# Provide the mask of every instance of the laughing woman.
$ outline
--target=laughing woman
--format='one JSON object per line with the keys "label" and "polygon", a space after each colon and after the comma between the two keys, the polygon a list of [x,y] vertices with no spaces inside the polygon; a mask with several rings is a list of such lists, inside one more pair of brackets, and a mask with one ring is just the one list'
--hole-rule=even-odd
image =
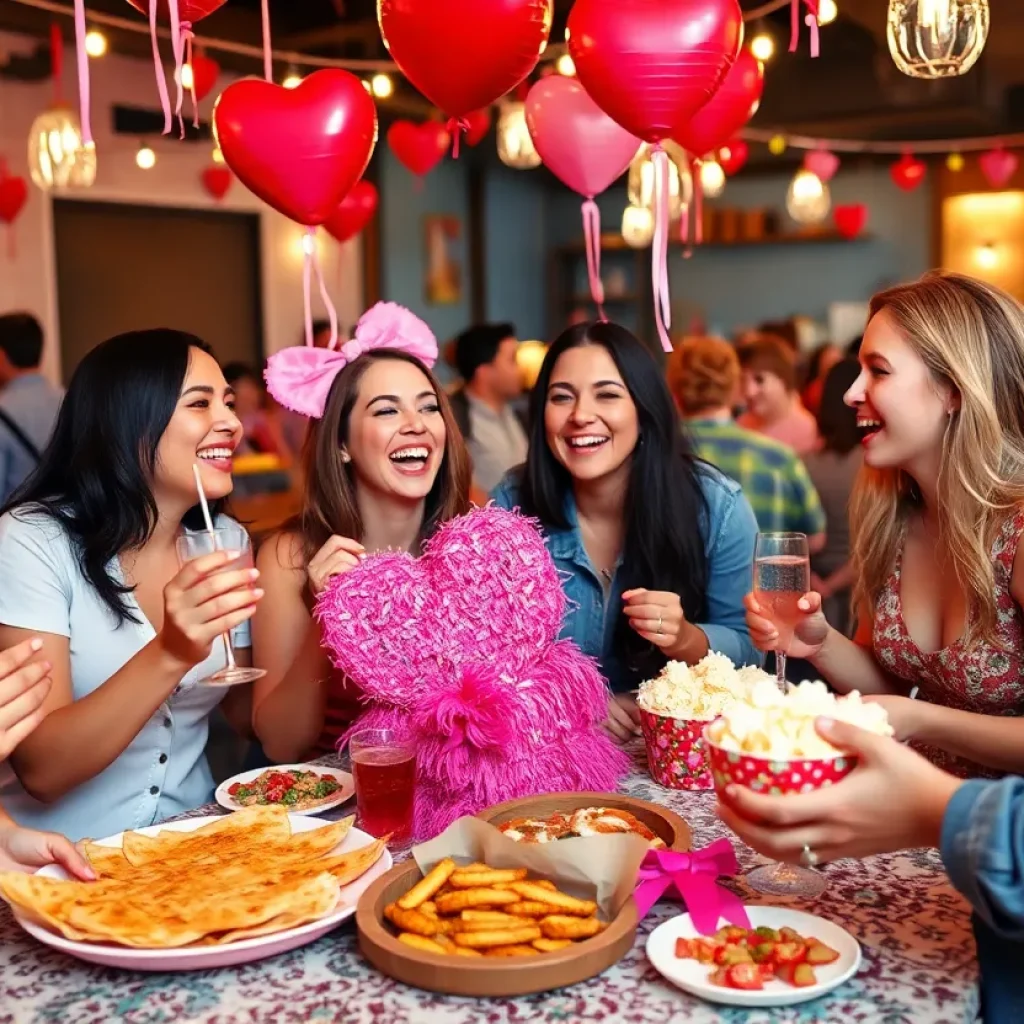
{"label": "laughing woman", "polygon": [[612,323],[590,323],[571,327],[556,340],[546,355],[532,397],[529,452],[525,466],[509,474],[493,495],[500,507],[520,509],[541,522],[550,552],[565,577],[565,589],[571,605],[561,632],[601,662],[613,691],[606,728],[621,741],[638,731],[636,705],[629,693],[671,659],[691,663],[716,650],[740,665],[759,661],[744,624],[742,598],[749,586],[757,525],[739,486],[688,452],[671,395],[652,354],[629,331]]}
{"label": "laughing woman", "polygon": [[169,329],[119,335],[91,351],[75,371],[49,444],[34,475],[15,494],[0,520],[0,649],[37,636],[43,641],[36,658],[49,664],[53,683],[43,705],[44,719],[16,747],[8,765],[0,766],[0,802],[19,824],[56,830],[76,840],[140,827],[200,805],[212,796],[213,780],[204,754],[210,715],[219,704],[239,730],[249,731],[251,695],[245,686],[228,691],[198,682],[225,664],[217,636],[232,629],[240,663],[248,663],[248,621],[260,596],[253,569],[224,569],[232,554],[223,551],[180,566],[175,543],[184,531],[201,528],[193,466],[198,462],[214,514],[231,489],[231,454],[242,430],[232,408],[233,397],[214,358],[200,339]]}
{"label": "laughing woman", "polygon": [[[915,742],[938,765],[962,777],[1024,771],[1024,470],[1024,307],[1009,295],[978,280],[956,274],[936,273],[876,295],[860,353],[860,373],[845,398],[857,411],[865,463],[851,498],[852,560],[859,628],[853,641],[826,622],[818,593],[805,594],[790,654],[808,660],[841,693],[856,688],[884,702],[899,738]],[[762,650],[774,649],[779,637],[751,594],[747,599],[750,633]]]}
{"label": "laughing woman", "polygon": [[381,302],[362,317],[351,340],[339,352],[310,348],[288,349],[272,358],[267,373],[269,392],[284,406],[312,418],[304,455],[305,492],[300,517],[264,544],[257,558],[267,596],[254,623],[254,655],[267,675],[256,684],[254,726],[268,756],[278,763],[297,761],[312,752],[329,752],[360,711],[358,687],[334,671],[321,644],[321,629],[312,616],[312,606],[331,578],[350,570],[366,553],[393,548],[415,553],[440,524],[469,510],[470,460],[443,391],[429,369],[437,357],[437,342],[427,325],[399,305]]}

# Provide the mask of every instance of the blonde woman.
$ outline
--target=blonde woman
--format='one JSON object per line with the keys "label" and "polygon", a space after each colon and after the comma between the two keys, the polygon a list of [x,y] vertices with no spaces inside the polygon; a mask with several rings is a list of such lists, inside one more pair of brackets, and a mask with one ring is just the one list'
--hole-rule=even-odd
{"label": "blonde woman", "polygon": [[[861,371],[845,398],[856,410],[865,463],[851,498],[854,588],[859,627],[853,642],[831,627],[822,614],[820,594],[808,593],[799,602],[803,616],[788,654],[810,660],[822,676],[841,692],[856,688],[885,703],[899,737],[921,747],[935,763],[960,776],[1024,772],[1024,586],[1024,557],[1019,557],[1024,518],[1024,307],[999,289],[965,276],[934,272],[916,282],[879,293],[871,303],[871,317],[859,356]],[[774,650],[779,636],[752,594],[746,597],[747,621],[755,645]]]}

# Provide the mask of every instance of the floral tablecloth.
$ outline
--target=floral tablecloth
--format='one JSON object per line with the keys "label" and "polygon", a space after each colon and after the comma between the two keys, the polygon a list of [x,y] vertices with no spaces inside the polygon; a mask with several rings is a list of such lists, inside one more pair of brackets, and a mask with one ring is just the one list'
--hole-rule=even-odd
{"label": "floral tablecloth", "polygon": [[[589,1022],[661,1024],[711,1024],[969,1024],[976,1012],[976,966],[967,905],[949,885],[934,851],[915,851],[858,862],[845,861],[827,867],[828,891],[815,901],[783,901],[754,895],[737,882],[737,890],[750,903],[777,902],[819,914],[848,928],[862,943],[865,961],[857,977],[818,1001],[791,1008],[759,1011],[712,1007],[663,982],[646,960],[643,946],[652,927],[679,912],[676,904],[659,903],[642,924],[635,946],[622,961],[598,977],[565,989],[517,999],[483,1000],[442,996],[404,986],[374,971],[359,954],[353,921],[309,947],[237,968],[178,974],[131,973],[90,966],[42,946],[21,931],[4,905],[0,903],[0,1024],[415,1024],[513,1024],[526,1021],[550,1024]],[[729,834],[714,815],[714,795],[667,790],[654,783],[638,758],[637,768],[622,785],[623,792],[670,807],[689,821],[698,848]],[[745,870],[759,860],[750,849],[741,848],[738,855]],[[215,805],[194,813],[218,813]]]}

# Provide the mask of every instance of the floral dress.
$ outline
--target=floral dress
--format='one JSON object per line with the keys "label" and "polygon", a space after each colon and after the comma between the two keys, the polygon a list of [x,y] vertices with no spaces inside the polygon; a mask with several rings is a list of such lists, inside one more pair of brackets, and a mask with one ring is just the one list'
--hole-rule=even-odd
{"label": "floral dress", "polygon": [[[991,715],[1014,716],[1024,714],[1024,614],[1010,592],[1013,565],[1018,543],[1024,529],[1024,507],[1008,517],[993,545],[992,554],[996,588],[998,645],[980,640],[968,645],[963,637],[937,652],[922,652],[908,633],[903,616],[900,595],[901,555],[877,603],[872,650],[885,671],[919,688],[918,699],[970,712]],[[938,766],[960,777],[999,777],[1002,773],[928,745],[912,745]]]}

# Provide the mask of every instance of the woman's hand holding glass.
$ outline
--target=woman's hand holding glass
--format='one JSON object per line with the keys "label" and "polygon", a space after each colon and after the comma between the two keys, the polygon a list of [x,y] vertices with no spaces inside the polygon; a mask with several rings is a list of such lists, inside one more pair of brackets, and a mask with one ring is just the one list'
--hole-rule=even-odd
{"label": "woman's hand holding glass", "polygon": [[250,567],[225,570],[225,566],[239,558],[239,552],[216,551],[188,561],[164,589],[165,617],[158,638],[163,649],[173,658],[189,668],[201,663],[209,657],[215,640],[250,618],[264,592],[255,586],[260,571]]}
{"label": "woman's hand holding glass", "polygon": [[0,654],[0,761],[5,760],[36,727],[43,718],[42,706],[51,688],[50,665],[47,661],[29,662],[42,648],[42,641],[37,638],[30,638]]}
{"label": "woman's hand holding glass", "polygon": [[307,570],[310,589],[314,597],[318,597],[327,586],[332,578],[339,576],[358,566],[365,555],[365,549],[362,544],[352,539],[335,535],[330,537],[310,561]]}
{"label": "woman's hand holding glass", "polygon": [[[798,619],[794,626],[792,639],[783,653],[791,657],[810,660],[819,654],[831,629],[821,609],[821,595],[812,591],[803,595],[797,603]],[[766,652],[780,650],[780,634],[778,628],[767,616],[754,593],[748,593],[744,599],[745,619],[752,643],[760,650]]]}

